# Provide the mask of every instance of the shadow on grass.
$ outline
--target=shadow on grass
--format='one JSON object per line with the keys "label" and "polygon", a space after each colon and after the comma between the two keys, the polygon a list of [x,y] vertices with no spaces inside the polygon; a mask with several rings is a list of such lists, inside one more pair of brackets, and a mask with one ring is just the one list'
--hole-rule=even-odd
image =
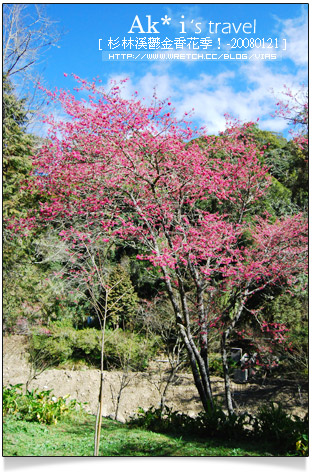
{"label": "shadow on grass", "polygon": [[[67,433],[77,434],[75,435],[85,434],[90,432],[94,432],[95,428],[95,422],[96,420],[94,415],[85,415],[82,417],[75,417],[75,419],[71,418],[64,420],[63,425],[65,425]],[[120,428],[124,428],[127,426],[117,421],[112,420],[107,418],[103,418],[102,423],[102,430],[106,430],[106,432],[113,432]]]}
{"label": "shadow on grass", "polygon": [[174,447],[170,446],[164,442],[159,444],[155,441],[147,442],[143,443],[143,440],[139,439],[138,441],[134,440],[120,442],[119,448],[113,446],[108,448],[108,446],[103,447],[101,442],[100,447],[100,456],[132,457],[162,457],[185,456],[181,452],[180,447]]}
{"label": "shadow on grass", "polygon": [[[233,439],[213,438],[205,436],[201,437],[197,436],[172,433],[159,433],[150,431],[140,428],[130,426],[104,417],[102,424],[102,432],[100,444],[100,456],[187,456],[278,456],[279,454],[268,442],[259,442],[248,439]],[[66,426],[66,433],[78,436],[93,436],[94,432],[95,417],[91,415],[82,421],[78,420],[73,424],[69,422]]]}
{"label": "shadow on grass", "polygon": [[[244,439],[226,439],[213,436],[202,436],[175,432],[159,433],[121,423],[104,417],[102,421],[102,427],[100,445],[100,456],[107,457],[142,457],[146,456],[157,457],[179,457],[248,456],[254,457],[259,456],[285,456],[285,453],[280,453],[264,440],[256,441],[248,437]],[[4,456],[93,456],[95,416],[84,414],[78,414],[73,417],[61,421],[56,425],[40,425],[39,423],[17,420],[10,416],[5,417],[4,424]]]}

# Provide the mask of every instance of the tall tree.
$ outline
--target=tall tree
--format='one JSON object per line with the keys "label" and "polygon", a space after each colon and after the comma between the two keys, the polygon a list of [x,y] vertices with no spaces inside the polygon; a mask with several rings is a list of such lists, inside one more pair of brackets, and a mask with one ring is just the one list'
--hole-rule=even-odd
{"label": "tall tree", "polygon": [[45,59],[45,55],[50,47],[56,45],[60,35],[57,31],[54,24],[45,13],[43,5],[5,3],[3,7],[3,162],[3,214],[4,218],[3,233],[4,241],[3,248],[4,270],[4,316],[8,329],[12,329],[15,320],[31,313],[43,313],[37,309],[46,305],[38,302],[43,291],[43,284],[40,277],[45,270],[32,264],[30,256],[34,250],[34,243],[27,242],[22,236],[16,236],[11,230],[7,220],[14,216],[19,219],[25,216],[28,207],[34,206],[33,197],[19,184],[29,173],[31,166],[30,156],[39,140],[29,133],[32,124],[43,104],[43,98],[37,93],[40,64]]}
{"label": "tall tree", "polygon": [[7,223],[7,219],[13,216],[17,217],[26,215],[25,209],[29,193],[20,190],[20,183],[29,173],[31,169],[31,161],[30,157],[34,143],[34,139],[30,134],[26,133],[27,122],[27,113],[25,109],[25,101],[17,99],[10,81],[4,76],[3,85],[3,172],[3,184],[2,188],[3,198],[3,255],[4,259],[3,270],[3,280],[5,288],[4,297],[4,318],[6,323],[10,322],[10,326],[17,317],[16,307],[21,307],[21,295],[20,278],[16,276],[20,274],[21,268],[20,261],[25,251],[26,245],[24,239],[15,239]]}
{"label": "tall tree", "polygon": [[43,81],[40,71],[41,64],[47,59],[47,52],[52,47],[56,47],[60,39],[60,35],[55,22],[50,19],[47,15],[43,4],[3,3],[3,71],[5,75],[15,87],[15,92],[19,99],[23,97],[27,99],[24,106],[29,113],[28,120],[35,119],[37,111],[42,110],[44,104],[43,98],[38,92],[38,84],[39,80]]}
{"label": "tall tree", "polygon": [[[47,92],[51,99],[59,101],[72,120],[62,123],[47,119],[51,126],[50,142],[40,149],[34,162],[35,178],[28,186],[49,197],[19,226],[40,226],[43,222],[51,222],[62,240],[68,245],[70,259],[72,247],[77,252],[98,245],[122,241],[137,248],[138,259],[147,261],[160,270],[175,316],[177,329],[186,347],[195,383],[205,411],[213,404],[208,357],[208,339],[218,316],[223,324],[222,351],[225,340],[239,323],[250,298],[270,285],[294,285],[300,272],[306,270],[306,224],[301,215],[272,220],[268,215],[253,216],[251,211],[269,186],[268,168],[261,163],[262,153],[248,133],[244,139],[244,132],[253,125],[230,124],[227,132],[217,137],[202,137],[202,145],[194,138],[196,133],[185,120],[178,122],[173,116],[170,103],[158,103],[146,108],[135,96],[131,101],[121,98],[118,85],[114,85],[108,94],[95,84],[77,79],[89,93],[89,104],[65,92]],[[227,302],[222,313],[216,313],[214,303],[227,294]],[[217,200],[217,211],[207,210],[211,198]]]}
{"label": "tall tree", "polygon": [[38,4],[17,4],[12,3],[3,5],[3,58],[4,72],[8,77],[24,72],[29,71],[39,59],[42,54],[47,51],[50,47],[55,45],[59,38],[59,34],[54,29],[54,22],[49,19],[46,14],[43,5]]}
{"label": "tall tree", "polygon": [[26,132],[28,121],[27,113],[24,99],[20,100],[16,97],[13,87],[6,76],[3,81],[3,212],[6,217],[13,214],[20,214],[22,210],[21,198],[19,182],[30,172],[32,163],[30,158],[35,142],[34,137]]}

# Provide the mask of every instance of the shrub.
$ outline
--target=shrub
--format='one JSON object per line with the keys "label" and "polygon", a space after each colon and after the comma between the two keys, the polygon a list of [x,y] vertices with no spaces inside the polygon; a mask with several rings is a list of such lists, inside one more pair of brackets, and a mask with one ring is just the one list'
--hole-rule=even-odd
{"label": "shrub", "polygon": [[6,387],[3,388],[3,416],[6,415],[10,414],[11,415],[15,415],[19,410],[19,406],[18,401],[20,397],[20,393],[19,393],[23,384],[18,384],[14,385],[10,385]]}
{"label": "shrub", "polygon": [[22,384],[18,384],[16,385],[10,385],[3,388],[3,416],[8,415],[12,415],[19,419],[32,422],[39,422],[45,424],[56,424],[58,420],[76,411],[81,409],[81,405],[74,399],[67,401],[69,395],[62,397],[55,397],[51,395],[51,390],[40,391],[36,389],[29,391],[27,390],[24,395],[22,391]]}
{"label": "shrub", "polygon": [[220,355],[212,354],[210,354],[208,359],[208,363],[211,374],[216,376],[223,377],[224,375],[222,360]]}
{"label": "shrub", "polygon": [[76,330],[74,335],[75,339],[73,342],[73,359],[83,359],[92,363],[96,363],[100,360],[101,340],[101,331],[93,328],[88,329]]}
{"label": "shrub", "polygon": [[152,337],[148,339],[138,334],[125,332],[118,328],[117,330],[105,332],[105,365],[107,370],[113,367],[129,367],[133,370],[137,370],[141,371],[147,368],[149,360],[155,356],[158,348],[158,337]]}
{"label": "shrub", "polygon": [[198,420],[187,415],[173,410],[166,405],[163,409],[151,407],[147,410],[140,408],[138,410],[138,415],[132,418],[129,423],[131,426],[135,426],[157,432],[165,432],[163,433],[172,432],[178,434],[194,434],[198,433]]}
{"label": "shrub", "polygon": [[293,417],[284,412],[280,404],[276,407],[273,403],[269,406],[264,406],[255,417],[246,413],[238,414],[227,414],[218,403],[206,413],[201,411],[196,418],[174,411],[167,407],[163,410],[152,407],[146,411],[140,408],[137,415],[131,419],[130,424],[152,431],[205,437],[209,438],[237,440],[241,438],[252,441],[266,443],[270,449],[282,454],[289,453],[300,456],[308,456],[308,417],[303,418]]}
{"label": "shrub", "polygon": [[[99,367],[101,354],[101,331],[94,328],[89,328],[77,330],[72,327],[63,327],[57,324],[50,325],[50,334],[33,334],[30,340],[29,351],[33,354],[40,354],[42,359],[49,361],[53,361],[55,365],[69,361],[73,361],[84,360],[85,363],[89,363]],[[121,329],[105,331],[105,351],[104,362],[106,370],[122,368],[127,366],[133,370],[145,370],[150,359],[154,357],[157,351],[159,338],[155,336],[148,339],[141,335],[125,331]]]}
{"label": "shrub", "polygon": [[50,335],[40,334],[34,334],[30,340],[29,349],[32,354],[36,354],[41,353],[44,360],[50,361],[54,361],[56,364],[67,361],[71,356],[73,351],[73,339],[67,335],[63,335],[56,333],[54,333]]}
{"label": "shrub", "polygon": [[227,439],[245,437],[248,433],[247,429],[250,425],[252,421],[252,416],[246,413],[237,414],[235,413],[230,414],[225,412],[221,406],[215,403],[214,406],[210,408],[208,412],[203,412],[198,415],[198,420],[200,424],[200,429],[202,434],[210,435],[215,434],[216,437]]}
{"label": "shrub", "polygon": [[218,437],[226,439],[233,438],[238,438],[247,434],[246,425],[251,424],[251,417],[245,413],[240,415],[234,414],[230,415],[225,413],[223,409],[218,405],[214,405],[207,413],[203,412],[199,413],[197,417],[193,418],[185,414],[174,411],[167,406],[163,411],[159,408],[151,408],[146,411],[139,409],[139,416],[135,417],[131,420],[131,424],[145,428],[153,431],[168,432],[173,432],[181,434],[188,434],[200,436],[209,436]]}
{"label": "shrub", "polygon": [[308,435],[308,416],[301,418],[297,416],[291,416],[284,411],[280,403],[276,405],[272,403],[268,406],[262,407],[259,411],[254,421],[254,433],[256,437],[266,439],[282,452],[293,451],[302,450],[302,440],[305,441]]}

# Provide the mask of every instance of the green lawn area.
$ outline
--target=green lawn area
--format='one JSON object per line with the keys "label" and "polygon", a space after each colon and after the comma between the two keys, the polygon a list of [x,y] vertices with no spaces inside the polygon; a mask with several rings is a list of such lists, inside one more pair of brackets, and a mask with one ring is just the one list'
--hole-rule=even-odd
{"label": "green lawn area", "polygon": [[[247,442],[226,441],[200,438],[182,437],[160,434],[133,427],[108,419],[103,419],[99,456],[262,456],[277,455],[269,451],[260,445]],[[17,420],[10,416],[4,417],[3,438],[3,456],[93,456],[94,444],[94,427],[95,417],[88,415],[82,414],[60,422],[56,425],[43,425],[38,423]]]}

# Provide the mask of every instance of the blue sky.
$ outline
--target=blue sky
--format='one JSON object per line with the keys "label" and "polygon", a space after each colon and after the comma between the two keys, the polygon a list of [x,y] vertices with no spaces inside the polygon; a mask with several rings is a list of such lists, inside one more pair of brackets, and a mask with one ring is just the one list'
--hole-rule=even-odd
{"label": "blue sky", "polygon": [[[158,98],[170,98],[179,117],[186,111],[194,110],[193,121],[198,125],[204,125],[210,133],[216,133],[224,128],[226,113],[242,120],[259,120],[261,128],[286,133],[286,124],[283,120],[271,117],[278,97],[286,84],[294,91],[299,90],[302,84],[307,84],[308,74],[308,4],[252,4],[183,4],[116,4],[47,4],[47,15],[58,23],[58,28],[65,32],[58,46],[47,51],[43,74],[46,84],[52,87],[71,89],[75,84],[71,72],[89,81],[98,75],[106,86],[112,78],[129,78],[123,93],[127,98],[136,90],[147,102],[152,96],[155,87]],[[104,61],[99,46],[105,51],[112,53],[122,52],[131,54],[146,53],[183,53],[187,55],[184,60],[137,61],[124,59]],[[217,52],[232,55],[250,54],[255,60],[234,59],[228,60],[191,60],[191,53],[213,54]],[[166,38],[173,42],[173,51],[158,51],[150,38],[158,38],[161,44]],[[138,48],[122,48],[122,38],[136,40]],[[185,44],[182,50],[177,49],[176,38],[184,38]],[[263,61],[261,54],[276,54],[276,59]],[[201,37],[204,45],[205,37],[212,45],[200,51]],[[120,45],[114,50],[109,48],[108,43],[110,38]],[[278,48],[262,48],[262,39],[266,46],[270,45],[269,37],[274,47],[277,42]],[[243,45],[251,44],[250,48],[232,48],[237,43]],[[227,32],[228,23],[239,32]],[[148,32],[148,19],[155,27]],[[255,34],[247,23],[253,24],[255,19]],[[168,19],[170,24],[163,24],[162,19]],[[220,24],[214,34],[215,23]],[[196,38],[193,45],[189,38]],[[184,22],[184,34],[180,22]],[[129,33],[134,23],[133,33]]]}

